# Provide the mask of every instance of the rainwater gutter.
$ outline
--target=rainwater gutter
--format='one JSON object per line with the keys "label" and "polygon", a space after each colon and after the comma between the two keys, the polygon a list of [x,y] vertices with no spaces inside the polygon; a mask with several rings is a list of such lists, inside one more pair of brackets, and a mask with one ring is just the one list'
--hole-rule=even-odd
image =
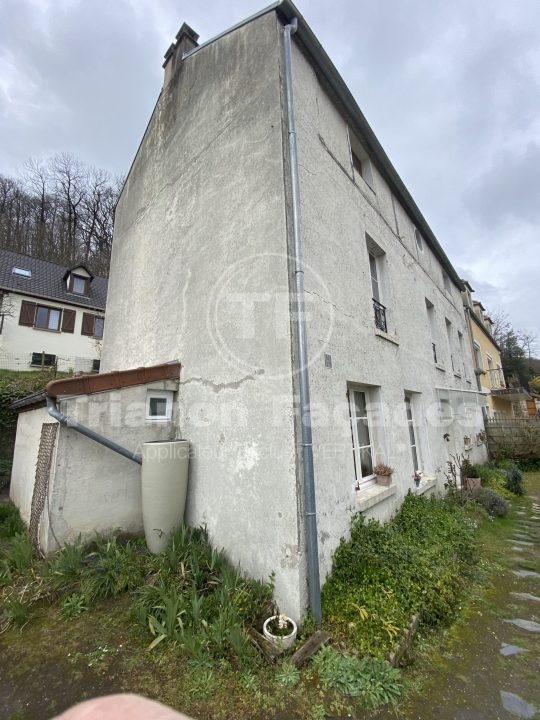
{"label": "rainwater gutter", "polygon": [[56,404],[56,399],[48,395],[45,396],[48,413],[61,424],[66,427],[70,428],[104,446],[140,465],[142,464],[142,459],[141,455],[134,453],[113,441],[79,423],[75,420],[60,412]]}
{"label": "rainwater gutter", "polygon": [[294,271],[297,319],[296,325],[298,352],[298,372],[300,396],[300,412],[305,509],[305,523],[308,585],[310,609],[317,623],[322,621],[317,525],[312,441],[308,357],[304,294],[304,247],[301,233],[300,194],[292,69],[292,58],[291,37],[298,29],[298,20],[295,16],[284,28],[284,56],[289,155],[294,253]]}

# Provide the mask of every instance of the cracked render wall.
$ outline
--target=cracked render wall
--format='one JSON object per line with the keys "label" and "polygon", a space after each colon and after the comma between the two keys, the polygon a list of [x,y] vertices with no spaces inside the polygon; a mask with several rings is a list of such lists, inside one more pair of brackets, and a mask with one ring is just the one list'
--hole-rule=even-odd
{"label": "cracked render wall", "polygon": [[295,436],[292,400],[286,213],[284,198],[280,31],[275,14],[270,13],[187,56],[162,93],[132,167],[117,208],[101,370],[123,369],[179,359],[183,365],[178,401],[178,434],[190,441],[192,451],[186,519],[192,524],[206,523],[215,543],[254,576],[265,577],[275,571],[276,597],[283,611],[299,619],[305,604],[305,563],[298,519]]}

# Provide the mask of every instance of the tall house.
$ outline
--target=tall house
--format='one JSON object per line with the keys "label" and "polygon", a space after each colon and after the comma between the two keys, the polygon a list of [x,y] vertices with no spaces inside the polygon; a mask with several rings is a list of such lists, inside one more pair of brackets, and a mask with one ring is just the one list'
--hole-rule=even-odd
{"label": "tall house", "polygon": [[499,346],[493,336],[493,322],[482,303],[472,298],[473,289],[468,281],[463,281],[463,291],[462,295],[468,328],[469,341],[471,345],[477,389],[486,396],[487,404],[486,411],[489,418],[511,417],[515,416],[515,407],[524,403],[529,395],[521,386],[509,387],[504,374]]}
{"label": "tall house", "polygon": [[[251,573],[262,578],[274,573],[276,597],[283,611],[300,619],[314,585],[313,559],[324,582],[341,537],[347,535],[354,512],[384,521],[397,510],[409,490],[419,493],[443,491],[445,465],[451,454],[467,452],[473,462],[486,458],[482,437],[484,396],[477,388],[461,298],[462,282],[325,51],[293,4],[284,0],[198,46],[198,35],[184,24],[166,55],[163,87],[117,205],[101,372],[179,361],[182,366],[168,434],[189,440],[192,454],[187,505],[187,522],[206,525],[214,542]],[[374,467],[381,462],[394,468],[390,486],[378,484]],[[71,462],[89,465],[84,438]],[[106,475],[109,489],[121,480],[115,465]],[[306,477],[313,479],[315,507],[305,489]],[[415,488],[414,473],[422,472],[420,487]],[[101,431],[105,433],[106,415],[100,415]]]}

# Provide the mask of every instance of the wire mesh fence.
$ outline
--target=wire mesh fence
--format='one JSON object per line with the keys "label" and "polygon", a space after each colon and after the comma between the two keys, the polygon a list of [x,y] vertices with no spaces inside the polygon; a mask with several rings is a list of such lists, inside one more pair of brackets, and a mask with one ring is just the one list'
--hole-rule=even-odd
{"label": "wire mesh fence", "polygon": [[20,371],[45,370],[50,370],[54,375],[54,372],[79,372],[86,373],[99,372],[99,359],[86,357],[57,355],[41,352],[6,353],[0,352],[0,369]]}

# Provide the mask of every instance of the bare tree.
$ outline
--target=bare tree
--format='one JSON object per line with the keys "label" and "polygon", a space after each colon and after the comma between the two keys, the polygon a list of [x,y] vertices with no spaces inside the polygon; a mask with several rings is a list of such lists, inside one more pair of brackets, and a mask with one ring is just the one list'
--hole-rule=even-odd
{"label": "bare tree", "polygon": [[112,177],[107,171],[86,167],[74,156],[64,153],[47,160],[30,160],[25,164],[22,179],[16,179],[0,176],[0,246],[8,249],[66,265],[84,262],[94,274],[108,275],[112,243],[114,210],[123,182]]}

